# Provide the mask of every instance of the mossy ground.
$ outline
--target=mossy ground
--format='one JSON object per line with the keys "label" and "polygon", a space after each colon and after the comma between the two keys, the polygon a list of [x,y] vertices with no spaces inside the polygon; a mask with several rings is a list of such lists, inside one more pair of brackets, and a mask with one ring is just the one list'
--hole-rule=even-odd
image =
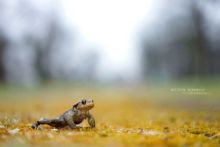
{"label": "mossy ground", "polygon": [[[159,89],[153,90],[145,87],[141,89],[137,87],[132,89],[108,88],[103,89],[97,88],[75,88],[77,87],[50,88],[46,87],[35,90],[17,89],[9,90],[5,89],[0,91],[1,102],[0,105],[0,145],[3,146],[64,146],[119,146],[144,146],[148,145],[153,146],[220,146],[220,114],[218,94],[216,93],[209,94],[205,96],[201,95],[192,96],[192,94],[169,94],[170,90]],[[73,103],[83,97],[92,97],[95,102],[95,106],[91,113],[95,116],[97,124],[96,129],[85,128],[88,126],[86,121],[81,124],[84,128],[77,130],[71,130],[67,128],[58,130],[48,126],[42,126],[37,130],[30,129],[31,123],[42,117],[51,118],[58,116],[71,107]]]}

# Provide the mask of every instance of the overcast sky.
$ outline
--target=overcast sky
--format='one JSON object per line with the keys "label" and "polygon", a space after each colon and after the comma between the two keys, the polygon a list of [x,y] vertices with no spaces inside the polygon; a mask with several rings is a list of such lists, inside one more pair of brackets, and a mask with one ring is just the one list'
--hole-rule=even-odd
{"label": "overcast sky", "polygon": [[98,70],[99,76],[110,77],[110,75],[114,74],[123,76],[125,72],[129,79],[136,76],[139,73],[138,54],[137,50],[139,49],[137,45],[138,33],[140,31],[144,21],[147,15],[151,13],[152,7],[152,2],[145,0],[89,0],[62,0],[63,8],[66,21],[68,27],[72,27],[79,38],[77,42],[81,45],[80,52],[87,49],[92,50],[96,50],[101,56],[101,61]]}

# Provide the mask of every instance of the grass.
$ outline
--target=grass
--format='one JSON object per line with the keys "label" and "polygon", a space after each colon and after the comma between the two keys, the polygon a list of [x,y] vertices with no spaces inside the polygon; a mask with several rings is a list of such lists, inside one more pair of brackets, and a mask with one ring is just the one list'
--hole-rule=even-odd
{"label": "grass", "polygon": [[[75,86],[43,86],[37,89],[13,88],[9,88],[1,87],[0,92],[0,145],[5,146],[88,146],[144,146],[148,145],[153,146],[220,146],[220,102],[218,88],[216,84],[214,88],[210,86],[204,87],[207,93],[183,92],[180,90],[172,91],[171,88],[180,88],[191,89],[196,87],[187,85],[174,85],[155,87],[140,86],[126,87],[107,87],[101,88],[95,87]],[[37,130],[30,129],[31,123],[42,117],[51,118],[58,116],[71,107],[73,103],[83,97],[92,97],[95,102],[95,106],[91,113],[95,116],[97,124],[96,129],[87,128],[88,125],[86,121],[81,124],[84,128],[77,130],[64,129],[58,130],[48,126],[42,126]]]}

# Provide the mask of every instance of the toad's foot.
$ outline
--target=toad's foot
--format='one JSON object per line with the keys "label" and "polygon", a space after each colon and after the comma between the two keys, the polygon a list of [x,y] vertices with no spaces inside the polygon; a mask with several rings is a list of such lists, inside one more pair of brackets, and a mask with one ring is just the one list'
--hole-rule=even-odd
{"label": "toad's foot", "polygon": [[31,127],[33,128],[31,129],[37,129],[38,127],[38,123],[36,122],[34,123],[33,123]]}

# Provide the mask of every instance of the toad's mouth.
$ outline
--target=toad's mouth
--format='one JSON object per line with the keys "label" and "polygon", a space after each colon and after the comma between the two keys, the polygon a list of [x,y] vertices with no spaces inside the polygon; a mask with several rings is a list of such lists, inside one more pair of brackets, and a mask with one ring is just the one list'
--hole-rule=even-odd
{"label": "toad's mouth", "polygon": [[79,110],[83,110],[81,111],[85,110],[89,110],[93,108],[94,107],[94,103],[89,103],[91,104],[87,104],[80,107]]}

